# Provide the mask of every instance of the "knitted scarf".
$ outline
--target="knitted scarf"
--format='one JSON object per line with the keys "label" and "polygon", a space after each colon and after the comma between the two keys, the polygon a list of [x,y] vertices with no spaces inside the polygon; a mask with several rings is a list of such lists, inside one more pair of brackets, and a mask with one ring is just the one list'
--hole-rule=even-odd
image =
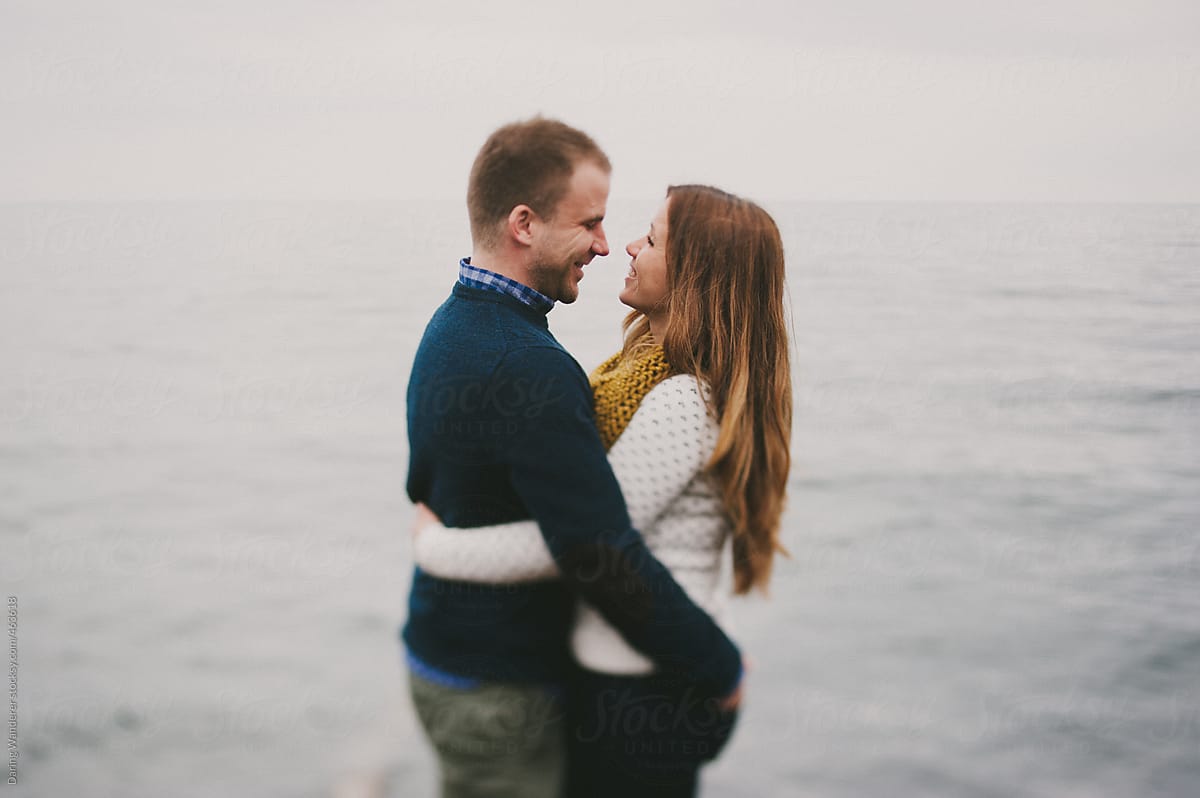
{"label": "knitted scarf", "polygon": [[600,364],[591,374],[589,378],[594,395],[594,407],[597,427],[606,450],[610,449],[624,430],[643,399],[652,388],[672,373],[661,345],[655,345],[646,349],[636,356],[624,361],[619,352]]}

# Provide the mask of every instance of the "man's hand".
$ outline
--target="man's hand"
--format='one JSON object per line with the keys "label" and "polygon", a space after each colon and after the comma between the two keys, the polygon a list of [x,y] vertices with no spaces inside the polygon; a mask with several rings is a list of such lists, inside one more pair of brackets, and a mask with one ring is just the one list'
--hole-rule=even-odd
{"label": "man's hand", "polygon": [[745,676],[741,679],[738,686],[732,694],[720,700],[718,705],[722,711],[731,712],[739,708],[743,697]]}
{"label": "man's hand", "polygon": [[747,676],[752,668],[751,660],[747,657],[743,655],[743,661],[742,676],[733,692],[729,695],[719,701],[719,706],[722,711],[730,712],[739,709],[744,695],[744,687]]}
{"label": "man's hand", "polygon": [[415,506],[415,512],[412,523],[411,528],[412,537],[415,539],[421,530],[431,525],[440,523],[440,519],[423,503],[417,503]]}

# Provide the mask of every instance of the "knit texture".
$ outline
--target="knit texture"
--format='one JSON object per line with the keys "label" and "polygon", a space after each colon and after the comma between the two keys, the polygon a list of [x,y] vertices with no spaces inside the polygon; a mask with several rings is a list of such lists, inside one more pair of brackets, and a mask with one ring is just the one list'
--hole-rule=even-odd
{"label": "knit texture", "polygon": [[506,294],[459,284],[431,319],[414,358],[407,397],[407,423],[410,452],[407,491],[412,502],[422,502],[453,527],[479,527],[534,517],[564,575],[563,582],[545,581],[485,588],[444,580],[418,567],[413,577],[403,638],[413,656],[435,670],[483,682],[552,683],[566,676],[570,659],[568,640],[575,595],[601,608],[631,642],[663,668],[695,682],[703,693],[726,696],[739,679],[741,654],[711,618],[694,604],[664,565],[652,556],[632,523],[594,423],[593,396],[586,374],[549,332],[546,317]]}
{"label": "knit texture", "polygon": [[[697,605],[709,612],[723,626],[728,626],[725,593],[719,589],[721,555],[730,531],[718,490],[704,470],[716,446],[720,427],[708,413],[701,387],[691,375],[677,375],[664,380],[650,390],[609,453],[609,461],[621,487],[634,526],[641,531],[648,547]],[[558,571],[535,521],[528,521],[462,530],[435,525],[423,529],[416,538],[414,557],[422,569],[448,579],[489,583],[512,583],[556,578]],[[620,674],[644,674],[655,670],[651,661],[633,649],[594,608],[580,603],[571,635],[571,648],[577,661],[595,671]]]}
{"label": "knit texture", "polygon": [[610,449],[628,425],[647,393],[670,374],[671,370],[661,345],[654,345],[627,359],[619,352],[605,361],[592,372],[589,379],[593,391],[596,422],[605,449]]}

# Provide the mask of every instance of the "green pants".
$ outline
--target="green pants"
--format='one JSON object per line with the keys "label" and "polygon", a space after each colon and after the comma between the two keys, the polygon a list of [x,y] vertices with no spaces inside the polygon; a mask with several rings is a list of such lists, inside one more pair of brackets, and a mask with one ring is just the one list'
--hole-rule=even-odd
{"label": "green pants", "polygon": [[434,683],[409,672],[410,690],[419,719],[437,754],[441,768],[441,798],[562,798],[566,763],[566,728],[563,700],[543,688],[489,683],[472,689],[455,689]]}

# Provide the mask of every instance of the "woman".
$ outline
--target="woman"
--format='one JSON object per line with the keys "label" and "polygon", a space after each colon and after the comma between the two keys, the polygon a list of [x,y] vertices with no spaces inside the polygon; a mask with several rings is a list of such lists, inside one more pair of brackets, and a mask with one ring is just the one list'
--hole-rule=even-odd
{"label": "woman", "polygon": [[[625,346],[591,375],[597,425],[634,522],[651,550],[696,603],[722,622],[724,614],[717,584],[725,541],[731,539],[735,593],[767,586],[775,553],[790,461],[791,387],[784,308],[784,257],[779,231],[770,216],[755,204],[708,186],[671,186],[646,235],[626,247],[633,260],[619,299],[633,309],[624,321]],[[570,796],[694,796],[699,768],[720,753],[736,718],[712,701],[695,701],[690,686],[660,669],[632,648],[594,609],[580,605],[570,642],[580,671],[569,692]],[[430,515],[416,538],[416,562],[421,568],[444,578],[495,583],[552,578],[558,573],[534,521],[465,530],[445,529]]]}

